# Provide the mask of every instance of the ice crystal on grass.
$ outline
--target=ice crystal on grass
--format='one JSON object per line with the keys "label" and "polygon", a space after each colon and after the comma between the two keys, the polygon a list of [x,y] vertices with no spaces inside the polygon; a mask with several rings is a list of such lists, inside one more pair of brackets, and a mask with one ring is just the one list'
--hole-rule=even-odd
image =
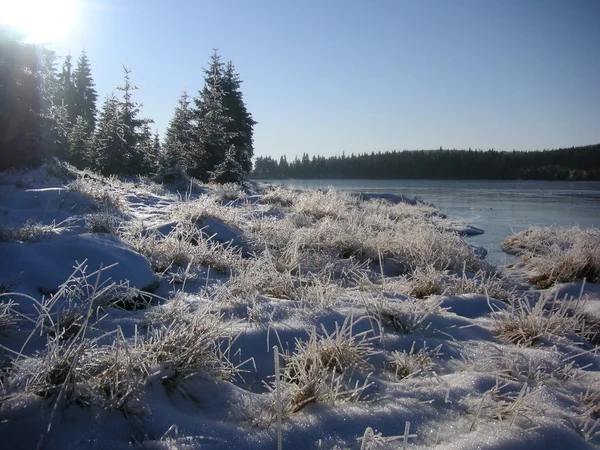
{"label": "ice crystal on grass", "polygon": [[533,304],[527,299],[517,298],[512,301],[508,310],[494,313],[496,331],[500,337],[509,342],[523,346],[530,346],[538,344],[545,338],[553,336],[563,337],[581,328],[582,317],[583,313],[581,301],[573,299],[560,301],[555,297],[541,295]]}
{"label": "ice crystal on grass", "polygon": [[328,333],[324,328],[319,336],[313,328],[307,341],[297,340],[294,352],[284,356],[285,364],[282,376],[283,386],[283,403],[282,410],[287,414],[298,411],[311,402],[318,402],[357,401],[368,384],[368,377],[360,384],[358,379],[352,387],[352,371],[357,370],[368,370],[369,366],[366,358],[374,353],[371,343],[376,338],[371,330],[358,333],[353,332],[354,328],[361,319],[356,320],[350,315],[341,326],[336,325],[335,331]]}
{"label": "ice crystal on grass", "polygon": [[432,349],[428,348],[424,343],[422,349],[416,350],[414,340],[409,352],[403,351],[404,352],[393,351],[387,363],[387,369],[394,373],[395,377],[399,380],[410,377],[430,371],[434,365],[434,359],[440,355],[442,344]]}
{"label": "ice crystal on grass", "polygon": [[4,225],[0,225],[0,242],[38,242],[58,235],[62,232],[69,229],[69,221],[65,221],[57,224],[54,222],[48,225],[42,223],[28,222],[23,225],[14,227]]}
{"label": "ice crystal on grass", "polygon": [[[67,188],[72,191],[80,193],[85,197],[95,201],[99,210],[107,212],[122,212],[127,208],[127,204],[125,200],[119,192],[111,187],[111,179],[105,179],[92,173],[84,173],[67,185]],[[114,183],[119,183],[115,178]]]}
{"label": "ice crystal on grass", "polygon": [[558,227],[532,227],[512,235],[503,242],[503,248],[508,251],[518,251],[521,255],[521,259],[533,270],[534,274],[529,280],[539,288],[546,288],[558,282],[564,282],[584,278],[593,282],[600,280],[600,231],[596,229],[581,229],[577,227],[564,228]]}
{"label": "ice crystal on grass", "polygon": [[382,297],[373,301],[368,305],[371,312],[384,326],[389,326],[394,327],[395,331],[407,334],[412,334],[426,325],[425,322],[431,315],[439,313],[441,301],[440,299],[434,299],[426,301],[410,298],[403,300],[391,300]]}

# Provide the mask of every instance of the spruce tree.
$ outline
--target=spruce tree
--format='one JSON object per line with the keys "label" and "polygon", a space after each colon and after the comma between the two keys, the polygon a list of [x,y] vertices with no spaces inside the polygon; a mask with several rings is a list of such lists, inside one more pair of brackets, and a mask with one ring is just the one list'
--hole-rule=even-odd
{"label": "spruce tree", "polygon": [[140,174],[145,171],[144,167],[145,157],[140,146],[138,144],[141,138],[140,129],[148,120],[139,118],[141,108],[141,104],[133,101],[133,92],[139,88],[131,83],[130,74],[132,70],[123,65],[124,77],[124,84],[116,89],[123,92],[122,100],[118,103],[122,125],[122,134],[124,149],[128,161],[126,167],[123,167],[122,173],[133,174]]}
{"label": "spruce tree", "polygon": [[19,36],[7,27],[0,27],[0,170],[15,167],[34,167],[39,165],[41,161],[42,144],[40,137],[42,101],[39,86],[40,63],[36,47],[32,45],[22,43]]}
{"label": "spruce tree", "polygon": [[88,130],[89,125],[82,116],[78,116],[75,123],[71,129],[68,138],[68,151],[66,157],[67,162],[68,162],[81,170],[92,163],[89,152],[90,148],[90,136]]}
{"label": "spruce tree", "polygon": [[46,47],[40,46],[37,51],[40,59],[39,88],[39,92],[41,103],[41,123],[40,136],[45,155],[50,156],[55,156],[61,159],[65,158],[68,147],[68,134],[71,126],[67,108],[62,99],[62,92],[60,80],[55,68],[57,58],[56,53],[52,50]]}
{"label": "spruce tree", "polygon": [[95,127],[96,119],[96,108],[97,94],[91,73],[91,67],[85,51],[82,52],[77,62],[77,66],[73,74],[74,92],[74,104],[75,116],[79,116],[83,117],[88,126],[88,132],[92,132]]}
{"label": "spruce tree", "polygon": [[194,121],[194,112],[190,107],[190,103],[187,91],[183,90],[173,116],[166,131],[163,149],[165,168],[172,168],[179,165],[185,169],[194,167],[194,158],[197,153],[196,132]]}
{"label": "spruce tree", "polygon": [[236,158],[238,153],[234,145],[231,145],[225,154],[223,162],[217,165],[214,170],[210,172],[209,181],[222,184],[227,183],[236,183],[244,186],[247,179],[247,174],[239,163]]}
{"label": "spruce tree", "polygon": [[75,123],[77,115],[75,86],[73,80],[73,71],[71,59],[72,59],[71,55],[67,55],[63,63],[62,71],[59,76],[59,97],[61,101],[56,103],[64,103],[67,109],[69,121],[71,124]]}
{"label": "spruce tree", "polygon": [[92,148],[89,163],[91,168],[105,175],[121,174],[125,173],[131,159],[124,136],[124,124],[123,115],[120,109],[119,100],[112,93],[105,101],[102,109],[99,118],[92,142]]}
{"label": "spruce tree", "polygon": [[212,54],[209,69],[204,69],[205,75],[205,85],[198,98],[194,99],[196,104],[197,134],[198,147],[193,159],[193,164],[188,170],[189,174],[204,181],[208,180],[210,172],[225,159],[225,154],[231,143],[231,134],[227,129],[231,120],[227,115],[223,102],[224,95],[222,86],[223,70],[223,65],[216,50]]}
{"label": "spruce tree", "polygon": [[150,127],[151,120],[144,120],[139,132],[136,147],[136,154],[141,158],[142,164],[142,168],[136,173],[139,175],[147,175],[157,173],[159,168],[160,156],[160,147],[156,146],[155,138],[152,134]]}
{"label": "spruce tree", "polygon": [[227,116],[231,119],[227,126],[227,130],[231,136],[231,144],[235,146],[237,150],[236,159],[241,165],[244,170],[249,173],[252,168],[252,159],[254,151],[253,146],[253,129],[257,122],[253,119],[251,114],[247,110],[240,88],[242,82],[232,62],[230,60],[225,67],[222,79],[222,85],[224,94],[223,101]]}

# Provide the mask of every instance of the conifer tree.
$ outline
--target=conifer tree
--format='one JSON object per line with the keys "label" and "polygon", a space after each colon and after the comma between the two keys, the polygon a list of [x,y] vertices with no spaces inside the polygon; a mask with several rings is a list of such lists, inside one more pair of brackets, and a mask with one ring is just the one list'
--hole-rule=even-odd
{"label": "conifer tree", "polygon": [[44,153],[48,156],[55,156],[61,159],[65,158],[68,147],[68,135],[70,126],[68,111],[61,97],[61,84],[56,69],[56,63],[57,57],[55,52],[49,48],[40,46],[37,50],[40,59],[39,86],[39,92],[41,103],[40,113],[41,123],[40,136]]}
{"label": "conifer tree", "polygon": [[74,94],[74,104],[73,108],[75,112],[75,116],[79,116],[83,117],[88,126],[88,132],[92,132],[95,127],[96,119],[96,108],[97,94],[91,73],[91,67],[85,51],[83,51],[78,59],[76,68],[73,74]]}
{"label": "conifer tree", "polygon": [[223,162],[217,165],[214,170],[210,172],[210,182],[218,183],[222,184],[227,183],[236,183],[243,186],[247,179],[247,174],[242,167],[240,163],[236,160],[237,152],[234,145],[231,145],[225,154]]}
{"label": "conifer tree", "polygon": [[42,145],[40,135],[42,102],[38,82],[40,63],[36,47],[32,45],[22,43],[19,36],[7,27],[0,27],[0,170],[15,167],[34,167],[40,164],[41,160]]}
{"label": "conifer tree", "polygon": [[194,112],[190,107],[190,103],[188,93],[184,89],[179,100],[173,116],[166,131],[163,149],[164,157],[164,162],[169,169],[179,165],[185,168],[192,168],[194,164],[194,157],[197,153],[196,132],[194,121]]}
{"label": "conifer tree", "polygon": [[160,157],[160,148],[156,146],[156,142],[149,125],[154,122],[146,119],[142,124],[139,132],[136,147],[136,154],[141,158],[142,164],[142,168],[135,174],[146,175],[158,172]]}
{"label": "conifer tree", "polygon": [[141,104],[133,101],[133,92],[139,88],[131,83],[130,74],[132,70],[123,65],[124,77],[124,84],[116,88],[124,94],[119,104],[120,115],[122,130],[122,134],[124,149],[128,161],[127,165],[123,168],[121,173],[134,174],[140,174],[145,171],[144,166],[145,156],[142,152],[142,148],[138,144],[141,138],[140,131],[141,127],[146,123],[151,121],[139,118],[141,108]]}
{"label": "conifer tree", "polygon": [[67,109],[69,121],[72,125],[75,121],[77,116],[76,102],[75,101],[76,97],[75,88],[73,80],[73,69],[71,59],[72,59],[71,55],[67,55],[63,63],[62,70],[59,76],[59,87],[60,91],[59,94],[61,102],[56,102],[59,103],[63,102]]}
{"label": "conifer tree", "polygon": [[90,136],[88,130],[89,125],[82,116],[78,116],[75,123],[71,129],[68,138],[68,151],[66,157],[67,162],[80,169],[85,168],[88,163],[94,163],[88,159],[90,159]]}
{"label": "conifer tree", "polygon": [[231,119],[227,126],[227,130],[231,136],[231,143],[235,146],[237,151],[236,158],[246,172],[250,172],[252,168],[252,159],[254,151],[253,146],[253,128],[257,123],[247,109],[240,88],[242,82],[231,60],[226,64],[222,79],[222,85],[224,94],[223,101],[227,116]]}
{"label": "conifer tree", "polygon": [[195,99],[197,124],[197,140],[198,146],[197,151],[194,155],[192,167],[188,169],[189,174],[204,181],[208,181],[209,173],[225,159],[225,154],[231,143],[231,134],[227,129],[231,119],[227,116],[223,101],[223,90],[222,86],[223,66],[216,49],[211,57],[211,62],[209,68],[204,70],[205,74],[205,85],[198,98]]}
{"label": "conifer tree", "polygon": [[92,144],[91,157],[89,163],[91,168],[105,175],[122,174],[129,165],[131,155],[129,154],[124,136],[124,124],[122,112],[120,110],[119,100],[112,93],[105,101],[100,114],[96,130],[93,137]]}

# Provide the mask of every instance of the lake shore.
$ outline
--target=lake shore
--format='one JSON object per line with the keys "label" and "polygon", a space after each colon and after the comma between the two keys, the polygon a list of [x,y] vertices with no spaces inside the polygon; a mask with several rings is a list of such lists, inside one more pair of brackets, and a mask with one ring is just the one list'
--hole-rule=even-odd
{"label": "lake shore", "polygon": [[[9,448],[85,448],[84,444],[109,448],[199,448],[206,445],[228,448],[275,448],[280,430],[285,448],[396,448],[406,440],[409,448],[476,449],[485,443],[496,448],[592,448],[599,443],[597,402],[600,397],[600,357],[597,353],[600,292],[597,282],[600,264],[597,229],[534,228],[505,242],[506,249],[519,249],[522,258],[512,267],[499,268],[482,259],[480,251],[461,237],[474,229],[430,205],[387,195],[362,198],[334,189],[328,191],[254,188],[248,193],[233,185],[203,185],[192,180],[169,185],[102,177],[63,166],[45,167],[33,172],[0,173],[0,324],[3,368],[0,437]],[[576,271],[558,272],[566,264]]]}

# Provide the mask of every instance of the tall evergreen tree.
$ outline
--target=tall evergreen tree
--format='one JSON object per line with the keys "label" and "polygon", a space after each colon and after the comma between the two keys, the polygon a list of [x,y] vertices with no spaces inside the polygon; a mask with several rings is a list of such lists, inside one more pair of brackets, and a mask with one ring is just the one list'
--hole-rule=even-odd
{"label": "tall evergreen tree", "polygon": [[59,93],[61,101],[63,102],[67,109],[69,121],[72,125],[75,121],[77,116],[75,87],[73,77],[72,57],[70,54],[65,57],[62,68],[62,71],[59,75],[59,87],[60,91]]}
{"label": "tall evergreen tree", "polygon": [[141,104],[133,101],[133,92],[139,88],[131,83],[130,74],[132,70],[123,65],[124,77],[124,84],[116,88],[122,92],[122,99],[119,103],[120,116],[122,123],[122,137],[124,141],[124,150],[127,156],[128,162],[126,166],[122,168],[122,173],[135,174],[140,174],[145,171],[144,164],[145,160],[145,156],[142,152],[142,148],[138,144],[141,139],[141,127],[146,123],[151,121],[139,117],[141,109]]}
{"label": "tall evergreen tree", "polygon": [[160,147],[157,147],[155,139],[151,132],[150,123],[154,123],[150,120],[144,120],[144,121],[140,128],[136,145],[136,154],[141,158],[142,164],[142,168],[136,173],[140,175],[146,175],[155,173],[159,170],[160,154]]}
{"label": "tall evergreen tree", "polygon": [[92,144],[91,157],[89,163],[91,168],[105,175],[122,174],[129,165],[131,156],[128,150],[126,141],[124,138],[124,124],[122,111],[120,109],[119,100],[112,93],[105,101],[99,116],[97,127],[93,137]]}
{"label": "tall evergreen tree", "polygon": [[92,132],[95,127],[96,119],[96,108],[97,94],[91,73],[91,66],[85,51],[83,51],[78,59],[77,65],[73,74],[74,94],[74,106],[75,116],[79,116],[83,117],[88,126],[88,131]]}
{"label": "tall evergreen tree", "polygon": [[57,57],[55,52],[51,49],[41,45],[38,49],[38,53],[40,60],[40,70],[39,93],[41,101],[41,125],[40,136],[45,154],[55,156],[64,160],[68,147],[68,135],[70,127],[70,123],[67,108],[62,99],[62,87],[56,69],[56,63]]}
{"label": "tall evergreen tree", "polygon": [[231,119],[227,125],[227,130],[231,136],[231,144],[235,146],[237,152],[236,159],[241,165],[245,172],[250,172],[252,168],[252,158],[254,153],[253,144],[253,128],[257,123],[248,111],[244,102],[242,93],[240,89],[242,81],[236,72],[232,61],[228,61],[225,67],[222,79],[223,94],[223,103],[227,116]]}
{"label": "tall evergreen tree", "polygon": [[78,116],[75,123],[69,132],[68,141],[68,151],[65,159],[71,164],[80,169],[84,168],[90,163],[94,164],[90,159],[90,135],[88,129],[88,124],[82,116]]}
{"label": "tall evergreen tree", "polygon": [[194,120],[194,112],[190,107],[190,103],[188,93],[184,90],[179,99],[172,118],[166,131],[163,149],[164,157],[164,163],[170,168],[180,165],[185,168],[192,168],[194,164],[194,157],[197,153],[196,134],[196,130]]}
{"label": "tall evergreen tree", "polygon": [[39,86],[40,70],[40,63],[36,47],[32,45],[22,43],[18,35],[6,27],[0,27],[0,171],[12,167],[33,167],[39,165],[41,161],[42,144],[40,137],[42,103]]}
{"label": "tall evergreen tree", "polygon": [[194,157],[194,163],[188,171],[189,174],[204,181],[208,180],[210,172],[225,159],[225,154],[231,143],[231,133],[227,131],[231,119],[227,116],[223,101],[224,94],[222,86],[223,72],[223,65],[216,49],[211,56],[211,62],[208,69],[204,69],[205,75],[205,85],[198,98],[194,99],[196,105],[198,150]]}

